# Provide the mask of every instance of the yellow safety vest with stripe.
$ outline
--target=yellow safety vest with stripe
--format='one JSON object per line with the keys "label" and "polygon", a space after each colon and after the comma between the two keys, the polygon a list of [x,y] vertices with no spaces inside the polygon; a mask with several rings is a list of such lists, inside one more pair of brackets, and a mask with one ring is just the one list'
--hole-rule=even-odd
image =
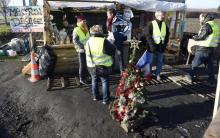
{"label": "yellow safety vest with stripe", "polygon": [[[105,39],[101,37],[90,37],[85,46],[86,55],[87,65],[89,67],[95,67],[95,65],[103,65],[107,67],[111,67],[113,63],[112,61],[112,57],[103,53],[104,41]],[[91,60],[91,58],[89,48],[90,47],[92,58]],[[93,58],[93,63],[92,61]]]}
{"label": "yellow safety vest with stripe", "polygon": [[89,32],[86,33],[86,34],[79,28],[81,27],[76,27],[74,30],[74,32],[79,36],[79,40],[84,46],[86,43],[86,42],[88,39],[90,35],[89,36]]}
{"label": "yellow safety vest with stripe", "polygon": [[199,41],[198,40],[198,45],[208,47],[217,47],[220,39],[220,30],[218,24],[214,21],[208,21],[207,23],[211,26],[212,30],[212,34],[209,35],[205,40]]}
{"label": "yellow safety vest with stripe", "polygon": [[161,40],[163,45],[164,43],[164,42],[166,34],[166,26],[165,22],[162,22],[161,31],[158,24],[156,20],[154,20],[153,22],[152,20],[153,30],[153,39],[156,44],[160,44]]}

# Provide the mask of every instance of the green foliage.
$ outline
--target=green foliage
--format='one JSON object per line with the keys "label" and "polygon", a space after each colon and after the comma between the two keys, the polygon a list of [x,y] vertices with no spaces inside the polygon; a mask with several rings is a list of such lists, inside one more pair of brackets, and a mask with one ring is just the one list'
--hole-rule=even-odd
{"label": "green foliage", "polygon": [[218,11],[219,13],[220,11],[220,6],[219,4]]}

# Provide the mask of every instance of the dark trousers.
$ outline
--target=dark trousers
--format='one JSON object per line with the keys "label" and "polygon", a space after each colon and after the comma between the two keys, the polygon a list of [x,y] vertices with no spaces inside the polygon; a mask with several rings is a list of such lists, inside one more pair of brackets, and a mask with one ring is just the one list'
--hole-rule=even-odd
{"label": "dark trousers", "polygon": [[190,76],[193,77],[195,76],[199,66],[202,64],[203,64],[207,65],[208,69],[209,80],[211,83],[215,81],[214,71],[213,58],[213,52],[201,51],[200,52],[196,52],[194,58],[192,62],[192,68],[191,66]]}
{"label": "dark trousers", "polygon": [[124,54],[123,49],[116,49],[116,53],[118,57],[119,66],[121,73],[124,69],[124,57],[123,59]]}
{"label": "dark trousers", "polygon": [[86,54],[84,53],[79,53],[79,76],[80,80],[84,81],[86,76],[87,73],[88,75],[86,60]]}
{"label": "dark trousers", "polygon": [[112,56],[113,62],[113,68],[114,70],[116,66],[117,67],[116,65],[115,56],[117,56],[119,67],[120,71],[122,72],[124,69],[124,60],[123,55],[124,57],[123,49],[116,49],[116,54]]}

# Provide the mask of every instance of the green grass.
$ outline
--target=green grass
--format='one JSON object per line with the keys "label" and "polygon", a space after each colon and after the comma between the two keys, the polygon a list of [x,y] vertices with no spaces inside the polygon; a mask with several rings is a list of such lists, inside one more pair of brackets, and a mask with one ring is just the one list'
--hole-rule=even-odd
{"label": "green grass", "polygon": [[10,26],[5,24],[1,24],[0,27],[0,34],[5,33],[9,33],[10,31]]}

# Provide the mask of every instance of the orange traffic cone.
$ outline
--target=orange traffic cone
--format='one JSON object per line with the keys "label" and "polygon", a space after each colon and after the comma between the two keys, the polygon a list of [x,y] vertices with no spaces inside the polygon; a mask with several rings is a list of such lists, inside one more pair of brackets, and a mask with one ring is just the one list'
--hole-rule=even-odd
{"label": "orange traffic cone", "polygon": [[33,52],[31,52],[31,77],[29,79],[30,82],[34,83],[40,80],[41,78],[40,74],[39,73],[39,67],[37,63],[36,62],[35,57],[35,53]]}

